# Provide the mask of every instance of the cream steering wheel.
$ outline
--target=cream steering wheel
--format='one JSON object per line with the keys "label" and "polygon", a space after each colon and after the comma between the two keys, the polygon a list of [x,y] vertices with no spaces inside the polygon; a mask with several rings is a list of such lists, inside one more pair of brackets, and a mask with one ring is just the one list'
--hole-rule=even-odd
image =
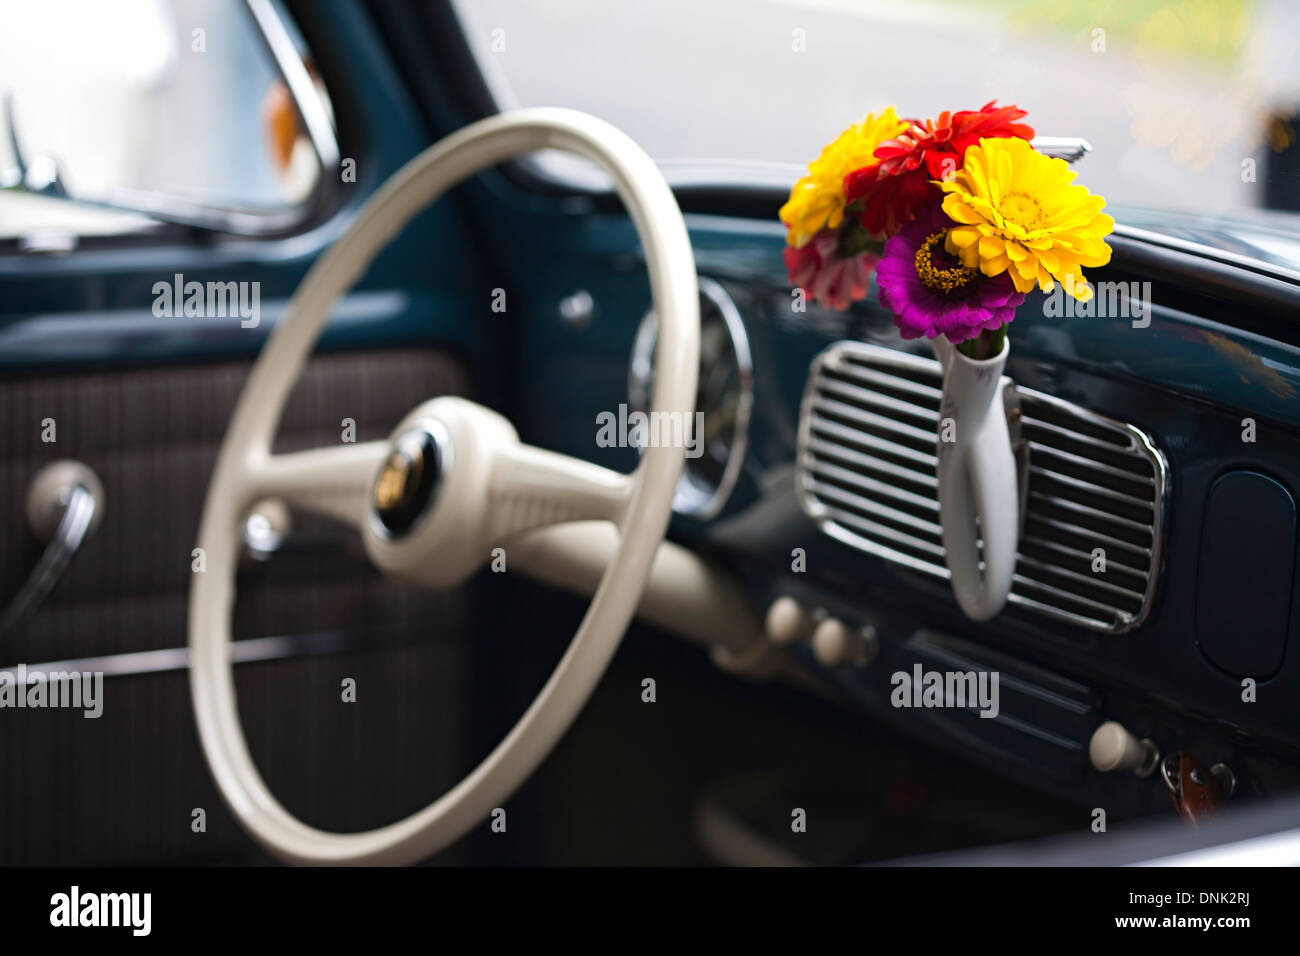
{"label": "cream steering wheel", "polygon": [[[608,171],[635,224],[645,253],[659,329],[652,413],[689,416],[694,406],[699,349],[697,281],[688,234],[675,198],[651,159],[628,137],[597,118],[563,109],[529,109],[491,117],[455,133],[414,158],[371,198],[341,238],[311,268],[252,369],[221,448],[203,510],[198,545],[206,551],[206,572],[194,574],[189,613],[190,683],[202,748],[219,789],[237,819],[264,848],[287,862],[314,864],[398,864],[418,861],[458,839],[507,799],[543,760],[573,721],[607,667],[637,606],[652,560],[666,530],[686,449],[663,444],[646,448],[634,473],[626,475],[520,443],[511,424],[493,411],[461,399],[437,398],[414,409],[387,440],[273,455],[270,450],[283,405],[334,305],[406,223],[456,184],[482,169],[542,148],[560,149],[590,159]],[[314,829],[295,818],[271,795],[250,756],[238,716],[231,669],[230,621],[241,524],[251,505],[268,495],[346,521],[361,533],[370,559],[382,570],[438,588],[463,581],[515,536],[557,522],[598,519],[614,522],[621,533],[618,548],[569,647],[540,693],[510,732],[468,776],[430,805],[402,820],[372,831],[341,834]]]}

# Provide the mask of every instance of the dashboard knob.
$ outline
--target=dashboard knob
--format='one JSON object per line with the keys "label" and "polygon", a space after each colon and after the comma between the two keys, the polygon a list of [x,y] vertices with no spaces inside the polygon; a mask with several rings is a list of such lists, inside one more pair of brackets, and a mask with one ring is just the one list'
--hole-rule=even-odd
{"label": "dashboard knob", "polygon": [[1092,736],[1089,747],[1089,757],[1094,768],[1101,772],[1111,772],[1123,770],[1131,771],[1140,776],[1148,776],[1154,769],[1160,756],[1154,742],[1148,739],[1140,740],[1117,721],[1107,721],[1099,726]]}
{"label": "dashboard knob", "polygon": [[813,619],[808,610],[797,600],[788,596],[783,596],[776,599],[770,606],[767,612],[765,626],[768,637],[775,645],[786,645],[805,639],[811,634],[813,627]]}
{"label": "dashboard knob", "polygon": [[866,666],[873,661],[878,651],[878,641],[874,628],[853,629],[837,618],[829,617],[817,624],[812,636],[812,648],[814,656],[819,663],[827,667],[835,667],[849,663],[856,663]]}

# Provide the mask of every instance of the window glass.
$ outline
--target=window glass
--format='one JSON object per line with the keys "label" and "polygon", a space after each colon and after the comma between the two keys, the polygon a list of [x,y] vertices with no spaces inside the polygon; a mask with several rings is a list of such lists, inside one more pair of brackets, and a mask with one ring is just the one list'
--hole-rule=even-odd
{"label": "window glass", "polygon": [[[253,232],[261,220],[281,222],[311,194],[320,178],[320,161],[294,99],[248,4],[234,0],[16,0],[0,3],[0,180],[0,236],[29,236],[43,229],[89,234],[132,230],[158,219],[240,215]],[[291,54],[306,57],[294,34],[288,33]],[[278,17],[278,8],[263,0],[259,8]],[[323,87],[312,92],[325,104]]]}
{"label": "window glass", "polygon": [[613,3],[608,0],[454,0],[470,44],[500,105],[566,105],[603,116],[636,138],[669,173],[726,168],[733,175],[789,183],[834,135],[867,112],[893,103],[904,116],[927,117],[946,109],[974,109],[993,98],[1022,106],[1040,136],[1085,138],[1094,151],[1082,161],[1089,188],[1106,196],[1111,204],[1211,216],[1300,208],[1300,149],[1295,146],[1300,95],[1300,4],[1284,0],[1110,0],[1073,4],[1055,0],[681,0]]}

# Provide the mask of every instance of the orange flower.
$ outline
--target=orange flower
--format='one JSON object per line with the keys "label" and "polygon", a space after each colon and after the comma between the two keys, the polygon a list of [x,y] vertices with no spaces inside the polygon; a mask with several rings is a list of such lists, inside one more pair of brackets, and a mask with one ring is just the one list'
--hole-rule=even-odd
{"label": "orange flower", "polygon": [[907,128],[901,135],[881,143],[874,151],[876,162],[850,173],[845,182],[846,202],[864,201],[862,224],[873,234],[892,235],[923,208],[941,197],[932,180],[950,180],[961,165],[966,149],[983,138],[1016,137],[1028,140],[1034,136],[1033,128],[1017,121],[1026,115],[1026,111],[1015,106],[999,107],[991,100],[977,111],[942,112],[936,120],[910,120]]}

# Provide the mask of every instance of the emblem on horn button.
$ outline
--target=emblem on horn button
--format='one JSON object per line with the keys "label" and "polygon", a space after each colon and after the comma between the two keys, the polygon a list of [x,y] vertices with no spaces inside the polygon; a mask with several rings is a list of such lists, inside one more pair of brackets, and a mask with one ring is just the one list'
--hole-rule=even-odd
{"label": "emblem on horn button", "polygon": [[412,528],[429,503],[444,465],[444,454],[441,443],[429,429],[420,424],[398,437],[374,485],[372,499],[380,523],[394,537],[404,534]]}

